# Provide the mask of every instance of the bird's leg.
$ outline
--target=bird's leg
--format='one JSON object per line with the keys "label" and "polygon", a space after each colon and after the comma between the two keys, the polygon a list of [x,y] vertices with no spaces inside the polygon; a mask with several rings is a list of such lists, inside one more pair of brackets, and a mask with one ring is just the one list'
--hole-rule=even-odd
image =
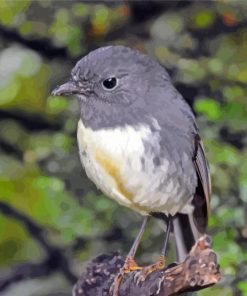
{"label": "bird's leg", "polygon": [[159,260],[155,263],[151,265],[147,266],[143,268],[142,269],[140,273],[136,275],[137,284],[139,284],[141,282],[145,281],[148,275],[155,271],[164,269],[166,265],[166,260],[169,238],[170,233],[172,224],[172,216],[169,215],[168,217],[167,224],[167,229],[165,239],[161,253]]}
{"label": "bird's leg", "polygon": [[150,216],[146,216],[143,221],[139,232],[127,256],[125,260],[125,262],[123,266],[120,270],[118,274],[115,278],[113,283],[110,289],[110,295],[114,296],[118,296],[118,293],[120,285],[124,277],[124,275],[136,270],[141,270],[142,268],[135,262],[134,257],[135,255],[145,229],[145,227]]}

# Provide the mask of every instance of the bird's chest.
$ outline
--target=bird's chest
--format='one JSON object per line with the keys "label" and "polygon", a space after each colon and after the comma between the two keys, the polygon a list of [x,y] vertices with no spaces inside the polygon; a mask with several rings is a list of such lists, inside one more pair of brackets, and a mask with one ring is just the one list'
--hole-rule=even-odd
{"label": "bird's chest", "polygon": [[120,203],[130,207],[134,206],[134,198],[139,187],[143,182],[141,176],[143,169],[142,161],[145,151],[144,141],[150,137],[150,130],[145,127],[135,128],[130,126],[122,128],[104,129],[95,131],[84,126],[81,119],[78,124],[78,130],[77,135],[81,161],[89,178],[107,195],[115,199]]}
{"label": "bird's chest", "polygon": [[160,139],[159,132],[155,133],[147,126],[140,126],[138,127],[128,126],[121,128],[94,130],[85,127],[81,121],[79,121],[77,135],[81,161],[89,178],[108,196],[114,199],[123,205],[131,208],[142,214],[147,214],[151,212],[160,212],[169,213],[173,215],[184,207],[193,195],[196,183],[195,176],[187,176],[186,171],[191,171],[191,162],[186,154],[177,155],[177,160],[165,153],[164,147],[159,147]]}

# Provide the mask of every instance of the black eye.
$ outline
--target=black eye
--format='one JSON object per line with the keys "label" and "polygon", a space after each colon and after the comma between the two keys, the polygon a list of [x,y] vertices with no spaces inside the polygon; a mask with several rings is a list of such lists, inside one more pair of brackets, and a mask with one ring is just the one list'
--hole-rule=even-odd
{"label": "black eye", "polygon": [[102,82],[104,88],[108,90],[110,90],[114,89],[117,85],[117,79],[115,77],[111,77],[106,79]]}

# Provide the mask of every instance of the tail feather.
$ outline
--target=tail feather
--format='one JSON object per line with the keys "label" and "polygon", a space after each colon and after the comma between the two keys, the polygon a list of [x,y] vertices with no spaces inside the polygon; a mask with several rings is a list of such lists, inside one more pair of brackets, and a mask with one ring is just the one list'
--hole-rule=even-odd
{"label": "tail feather", "polygon": [[194,244],[201,234],[198,231],[194,223],[194,220],[192,215],[178,213],[174,218],[173,216],[173,229],[175,238],[177,255],[177,260],[180,262],[184,260]]}
{"label": "tail feather", "polygon": [[[178,262],[181,262],[186,258],[192,247],[198,239],[202,234],[203,233],[200,233],[195,223],[195,220],[193,216],[193,213],[189,214],[185,214],[179,213],[172,217],[172,221],[173,225],[172,226],[175,239],[176,249]],[[166,215],[164,213],[154,212],[149,214],[153,216],[153,217],[161,220],[166,223],[164,224],[167,226],[168,219]]]}

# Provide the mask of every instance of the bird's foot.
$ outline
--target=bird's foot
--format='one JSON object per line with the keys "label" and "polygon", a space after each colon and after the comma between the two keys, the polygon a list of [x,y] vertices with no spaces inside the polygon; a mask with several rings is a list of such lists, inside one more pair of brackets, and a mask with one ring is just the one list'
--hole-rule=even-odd
{"label": "bird's foot", "polygon": [[166,260],[165,256],[161,255],[159,259],[156,263],[142,268],[141,271],[136,274],[134,279],[135,279],[137,285],[138,285],[142,282],[144,282],[149,275],[154,272],[159,270],[163,270],[166,266]]}
{"label": "bird's foot", "polygon": [[127,257],[123,266],[115,278],[113,283],[111,286],[110,291],[110,295],[114,296],[118,296],[119,294],[119,289],[122,281],[125,275],[133,271],[140,270],[143,268],[139,266],[133,258],[134,257]]}

